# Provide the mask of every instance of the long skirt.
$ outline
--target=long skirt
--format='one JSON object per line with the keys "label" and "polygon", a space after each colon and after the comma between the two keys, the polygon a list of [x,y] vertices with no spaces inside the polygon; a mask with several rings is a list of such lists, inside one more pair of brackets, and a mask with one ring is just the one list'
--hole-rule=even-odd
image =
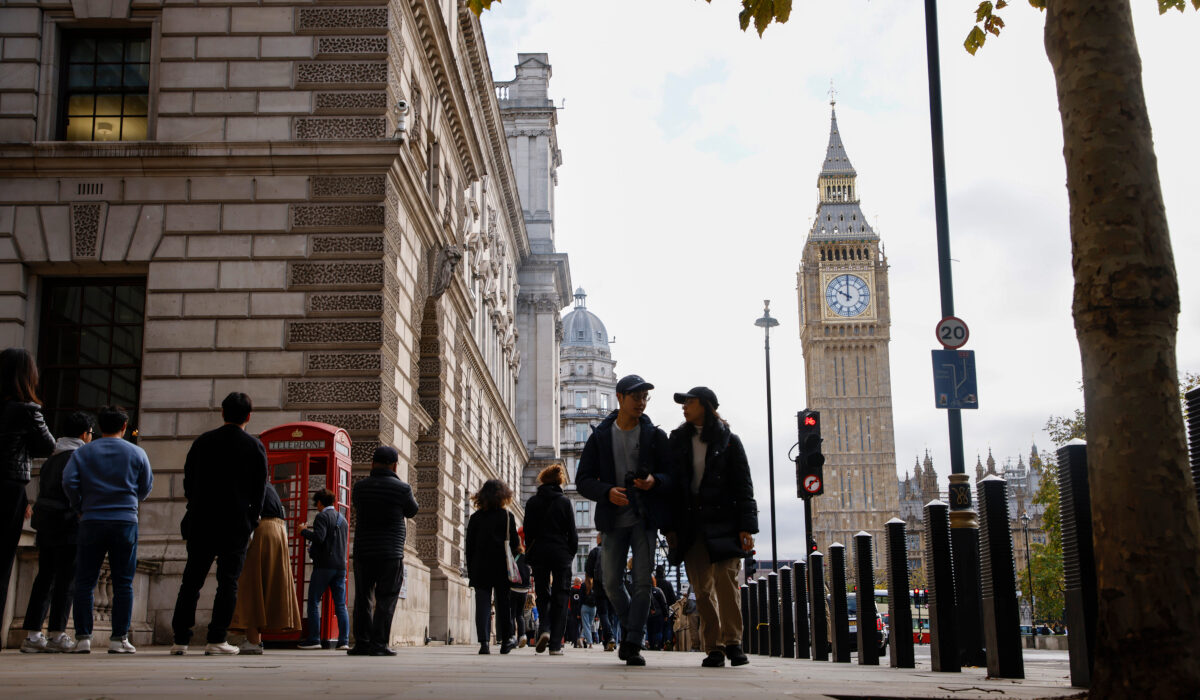
{"label": "long skirt", "polygon": [[237,630],[254,629],[282,632],[300,629],[302,625],[299,603],[289,554],[287,528],[284,520],[276,518],[263,518],[257,527],[247,552],[246,559],[238,584],[238,595],[234,616],[229,628]]}

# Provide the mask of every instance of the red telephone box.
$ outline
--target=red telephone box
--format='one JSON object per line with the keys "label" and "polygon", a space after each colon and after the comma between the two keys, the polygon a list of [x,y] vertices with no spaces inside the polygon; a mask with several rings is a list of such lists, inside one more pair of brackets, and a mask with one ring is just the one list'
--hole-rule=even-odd
{"label": "red telephone box", "polygon": [[[334,507],[349,521],[351,474],[351,442],[346,430],[328,424],[313,422],[298,422],[281,425],[263,432],[259,437],[266,449],[271,483],[276,489],[287,511],[290,556],[305,629],[309,624],[306,617],[308,585],[312,566],[307,555],[307,541],[298,534],[299,526],[310,522],[313,514],[312,494],[325,487],[334,493]],[[338,639],[338,630],[331,596],[325,595],[321,607],[322,614],[320,640]],[[302,631],[264,636],[274,641],[300,640]]]}

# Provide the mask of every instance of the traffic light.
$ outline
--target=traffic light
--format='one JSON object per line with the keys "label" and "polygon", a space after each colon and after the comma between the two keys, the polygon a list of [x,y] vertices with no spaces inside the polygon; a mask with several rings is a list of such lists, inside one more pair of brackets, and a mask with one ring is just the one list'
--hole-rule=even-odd
{"label": "traffic light", "polygon": [[823,494],[824,490],[823,475],[823,466],[826,458],[822,453],[821,423],[819,411],[805,409],[797,414],[798,424],[798,451],[796,461],[797,484],[799,497],[806,498]]}

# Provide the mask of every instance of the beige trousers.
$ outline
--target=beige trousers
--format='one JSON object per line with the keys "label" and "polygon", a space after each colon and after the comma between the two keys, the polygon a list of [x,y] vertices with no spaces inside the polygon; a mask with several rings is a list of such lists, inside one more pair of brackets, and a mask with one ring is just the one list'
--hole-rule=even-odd
{"label": "beige trousers", "polygon": [[728,645],[740,645],[743,631],[739,582],[740,559],[734,558],[715,563],[710,561],[703,537],[698,536],[685,556],[685,562],[688,578],[696,595],[697,609],[700,619],[700,635],[702,651],[708,653]]}

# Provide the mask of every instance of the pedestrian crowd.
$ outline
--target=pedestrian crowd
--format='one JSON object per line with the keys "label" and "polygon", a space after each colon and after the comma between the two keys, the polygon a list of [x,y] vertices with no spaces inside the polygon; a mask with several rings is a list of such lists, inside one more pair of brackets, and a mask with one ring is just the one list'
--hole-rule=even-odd
{"label": "pedestrian crowd", "polygon": [[[758,514],[745,450],[719,414],[716,393],[702,386],[674,395],[685,420],[668,435],[644,414],[653,385],[634,374],[616,383],[617,408],[594,428],[580,457],[575,484],[579,493],[596,502],[597,545],[588,554],[583,578],[571,575],[578,544],[573,508],[563,489],[569,477],[560,463],[542,469],[520,524],[510,509],[515,494],[502,480],[487,480],[472,498],[475,509],[466,524],[466,573],[475,593],[479,654],[490,654],[493,626],[501,655],[530,643],[538,653],[561,656],[565,645],[584,647],[600,644],[629,666],[645,666],[644,649],[701,648],[704,667],[744,664],[738,571],[741,559],[752,555]],[[35,529],[39,563],[25,614],[22,652],[91,652],[94,593],[106,557],[113,594],[109,654],[136,653],[129,640],[137,559],[139,503],[148,497],[155,479],[146,452],[126,439],[130,415],[118,405],[69,415],[61,423],[66,435],[55,439],[46,424],[37,394],[38,372],[31,354],[13,347],[0,354],[0,619],[24,519]],[[196,437],[185,458],[183,480],[186,510],[179,527],[188,553],[172,616],[173,655],[188,654],[201,590],[215,564],[216,589],[203,650],[206,655],[262,654],[264,633],[298,633],[304,628],[290,558],[286,508],[269,478],[266,450],[246,429],[253,409],[249,395],[234,391],[221,402],[223,425]],[[307,543],[312,566],[308,582],[307,631],[297,647],[320,650],[321,604],[328,592],[337,622],[336,648],[352,655],[391,656],[390,630],[404,575],[405,522],[419,512],[411,487],[397,476],[398,452],[382,445],[373,453],[371,473],[353,485],[350,505],[357,519],[353,551],[355,596],[352,624],[346,602],[349,523],[328,488],[310,493],[316,516],[295,533]],[[692,590],[679,596],[654,555],[660,531],[667,537],[669,563],[686,567]],[[47,458],[38,475],[38,498],[30,505],[25,491],[37,458]],[[226,639],[232,629],[246,638],[236,647]],[[65,630],[73,615],[75,638]]]}

